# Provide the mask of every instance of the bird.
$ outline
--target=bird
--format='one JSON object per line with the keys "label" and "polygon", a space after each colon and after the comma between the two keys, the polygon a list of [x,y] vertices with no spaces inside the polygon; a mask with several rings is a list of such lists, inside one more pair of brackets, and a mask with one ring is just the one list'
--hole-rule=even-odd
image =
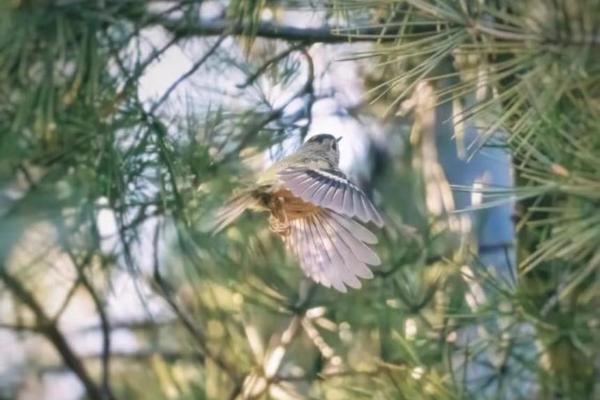
{"label": "bird", "polygon": [[362,190],[348,179],[339,167],[340,152],[338,143],[340,139],[324,132],[311,137],[294,152],[273,163],[270,167],[255,176],[251,184],[238,191],[226,204],[217,211],[212,226],[213,233],[218,233],[235,221],[246,210],[269,213],[269,228],[281,237],[288,252],[295,256],[306,276],[321,285],[345,293],[348,287],[358,289],[362,287],[361,279],[370,279],[374,276],[371,268],[381,264],[381,259],[370,246],[377,243],[377,237],[362,224],[372,223],[381,229],[385,225],[381,214]]}

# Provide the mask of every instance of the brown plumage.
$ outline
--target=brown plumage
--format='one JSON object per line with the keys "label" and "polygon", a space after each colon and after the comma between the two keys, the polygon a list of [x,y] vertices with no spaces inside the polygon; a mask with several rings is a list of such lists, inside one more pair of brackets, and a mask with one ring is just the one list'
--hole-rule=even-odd
{"label": "brown plumage", "polygon": [[353,218],[382,227],[383,221],[378,211],[361,189],[348,180],[338,167],[339,159],[337,141],[332,135],[322,134],[311,138],[294,153],[275,163],[258,177],[256,185],[245,189],[218,212],[215,222],[215,232],[222,230],[247,209],[270,212],[270,229],[281,236],[287,248],[297,259],[306,275],[323,285],[346,293],[346,287],[361,288],[360,279],[372,278],[373,274],[369,266],[379,266],[381,262],[377,254],[368,246],[377,243],[376,236]]}

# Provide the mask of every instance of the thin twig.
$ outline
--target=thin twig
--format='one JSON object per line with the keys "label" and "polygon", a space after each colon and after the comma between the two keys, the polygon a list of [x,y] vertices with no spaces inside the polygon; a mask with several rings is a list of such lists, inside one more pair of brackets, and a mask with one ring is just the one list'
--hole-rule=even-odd
{"label": "thin twig", "polygon": [[286,57],[295,51],[299,50],[307,45],[303,42],[292,46],[288,48],[284,51],[278,54],[264,62],[257,70],[246,79],[243,83],[236,85],[238,88],[242,89],[247,87],[253,83],[272,65],[278,62]]}
{"label": "thin twig", "polygon": [[[71,293],[68,294],[64,304],[66,305],[80,283],[89,294],[93,302],[100,319],[100,324],[102,335],[101,385],[104,399],[115,399],[110,383],[110,368],[111,346],[111,328],[109,319],[106,312],[104,303],[103,302],[85,273],[86,268],[91,264],[94,255],[94,251],[89,251],[85,253],[81,259],[77,259],[67,235],[58,240],[62,248],[68,255],[77,272],[77,279]],[[58,222],[61,230],[67,231],[66,225],[63,219]],[[55,324],[63,311],[57,313],[54,322]]]}
{"label": "thin twig", "polygon": [[308,122],[303,133],[304,136],[307,130],[310,125],[312,117],[312,104],[315,98],[314,93],[314,64],[312,58],[306,49],[301,50],[307,61],[308,67],[307,78],[305,84],[283,104],[279,107],[267,112],[264,117],[250,128],[237,144],[234,149],[227,154],[222,161],[226,162],[229,158],[238,156],[240,152],[251,140],[256,135],[265,127],[282,116],[285,109],[295,100],[307,95],[309,96],[308,107]]}
{"label": "thin twig", "polygon": [[204,334],[181,308],[174,298],[171,287],[163,277],[160,271],[160,262],[158,249],[161,225],[158,223],[155,229],[153,239],[153,270],[154,286],[158,288],[161,296],[167,303],[197,344],[203,354],[223,370],[235,384],[240,380],[239,376],[235,373],[235,368],[224,359],[213,352],[208,346],[206,338]]}
{"label": "thin twig", "polygon": [[34,325],[25,325],[21,323],[10,323],[0,322],[0,329],[5,330],[9,330],[17,332],[27,332],[38,333],[40,332],[39,327],[38,327]]}
{"label": "thin twig", "polygon": [[221,45],[228,35],[228,33],[224,32],[199,60],[193,64],[191,68],[185,73],[176,80],[165,92],[158,101],[154,104],[150,110],[149,114],[153,114],[168,98],[177,87],[180,84],[196,72]]}
{"label": "thin twig", "polygon": [[72,285],[68,292],[64,298],[60,306],[57,311],[54,315],[53,319],[54,321],[58,321],[70,303],[71,300],[75,294],[80,283],[81,282],[77,279]]}
{"label": "thin twig", "polygon": [[110,370],[111,348],[111,326],[103,303],[93,287],[85,275],[84,271],[80,270],[80,279],[93,301],[100,319],[100,323],[102,334],[102,358],[101,356],[102,374],[101,378],[102,384],[102,388],[107,398],[113,398],[110,382]]}
{"label": "thin twig", "polygon": [[22,285],[20,281],[7,272],[5,265],[0,264],[0,278],[4,283],[7,289],[23,304],[32,312],[36,320],[37,328],[41,334],[45,336],[53,345],[62,358],[65,364],[78,378],[85,388],[90,399],[97,400],[113,399],[108,396],[98,387],[89,374],[85,366],[74,351],[58,328],[56,324],[46,313],[40,304],[30,292]]}
{"label": "thin twig", "polygon": [[[197,353],[191,353],[188,351],[182,351],[167,349],[159,349],[149,348],[131,352],[123,351],[111,351],[111,358],[122,363],[129,362],[146,362],[155,357],[159,357],[169,363],[180,362],[188,362],[194,365],[202,364],[205,360],[204,355]],[[40,373],[45,373],[64,372],[66,368],[62,365],[33,365],[32,368]],[[96,361],[102,358],[102,354],[93,353],[91,354],[81,355],[80,358],[87,361]]]}
{"label": "thin twig", "polygon": [[314,89],[315,69],[313,60],[310,54],[306,48],[302,48],[302,52],[307,62],[308,69],[307,78],[304,88],[305,91],[308,96],[306,107],[307,121],[306,125],[302,128],[301,133],[301,139],[303,140],[307,135],[309,130],[312,123],[312,108],[316,98],[315,96]]}

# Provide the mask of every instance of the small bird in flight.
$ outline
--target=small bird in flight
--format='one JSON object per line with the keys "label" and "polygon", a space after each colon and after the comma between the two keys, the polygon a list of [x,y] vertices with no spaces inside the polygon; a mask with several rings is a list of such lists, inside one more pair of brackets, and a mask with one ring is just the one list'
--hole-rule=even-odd
{"label": "small bird in flight", "polygon": [[225,228],[247,209],[269,212],[270,229],[281,236],[287,248],[298,260],[305,274],[316,282],[328,287],[332,287],[341,292],[346,292],[346,287],[361,288],[360,278],[367,279],[374,277],[369,266],[381,265],[380,257],[368,246],[377,243],[377,237],[354,218],[364,223],[372,222],[380,228],[384,225],[382,217],[363,191],[347,179],[339,167],[338,139],[329,134],[321,134],[312,137],[295,152],[277,162],[257,176],[256,183],[244,189],[217,212],[214,228],[215,233]]}

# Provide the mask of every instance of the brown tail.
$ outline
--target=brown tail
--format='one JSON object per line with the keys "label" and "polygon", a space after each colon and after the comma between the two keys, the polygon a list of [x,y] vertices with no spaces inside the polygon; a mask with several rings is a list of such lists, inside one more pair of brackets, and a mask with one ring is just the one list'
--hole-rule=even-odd
{"label": "brown tail", "polygon": [[257,204],[257,200],[251,191],[246,191],[235,196],[224,206],[219,209],[213,222],[211,229],[214,235],[225,228],[238,218],[245,210]]}

